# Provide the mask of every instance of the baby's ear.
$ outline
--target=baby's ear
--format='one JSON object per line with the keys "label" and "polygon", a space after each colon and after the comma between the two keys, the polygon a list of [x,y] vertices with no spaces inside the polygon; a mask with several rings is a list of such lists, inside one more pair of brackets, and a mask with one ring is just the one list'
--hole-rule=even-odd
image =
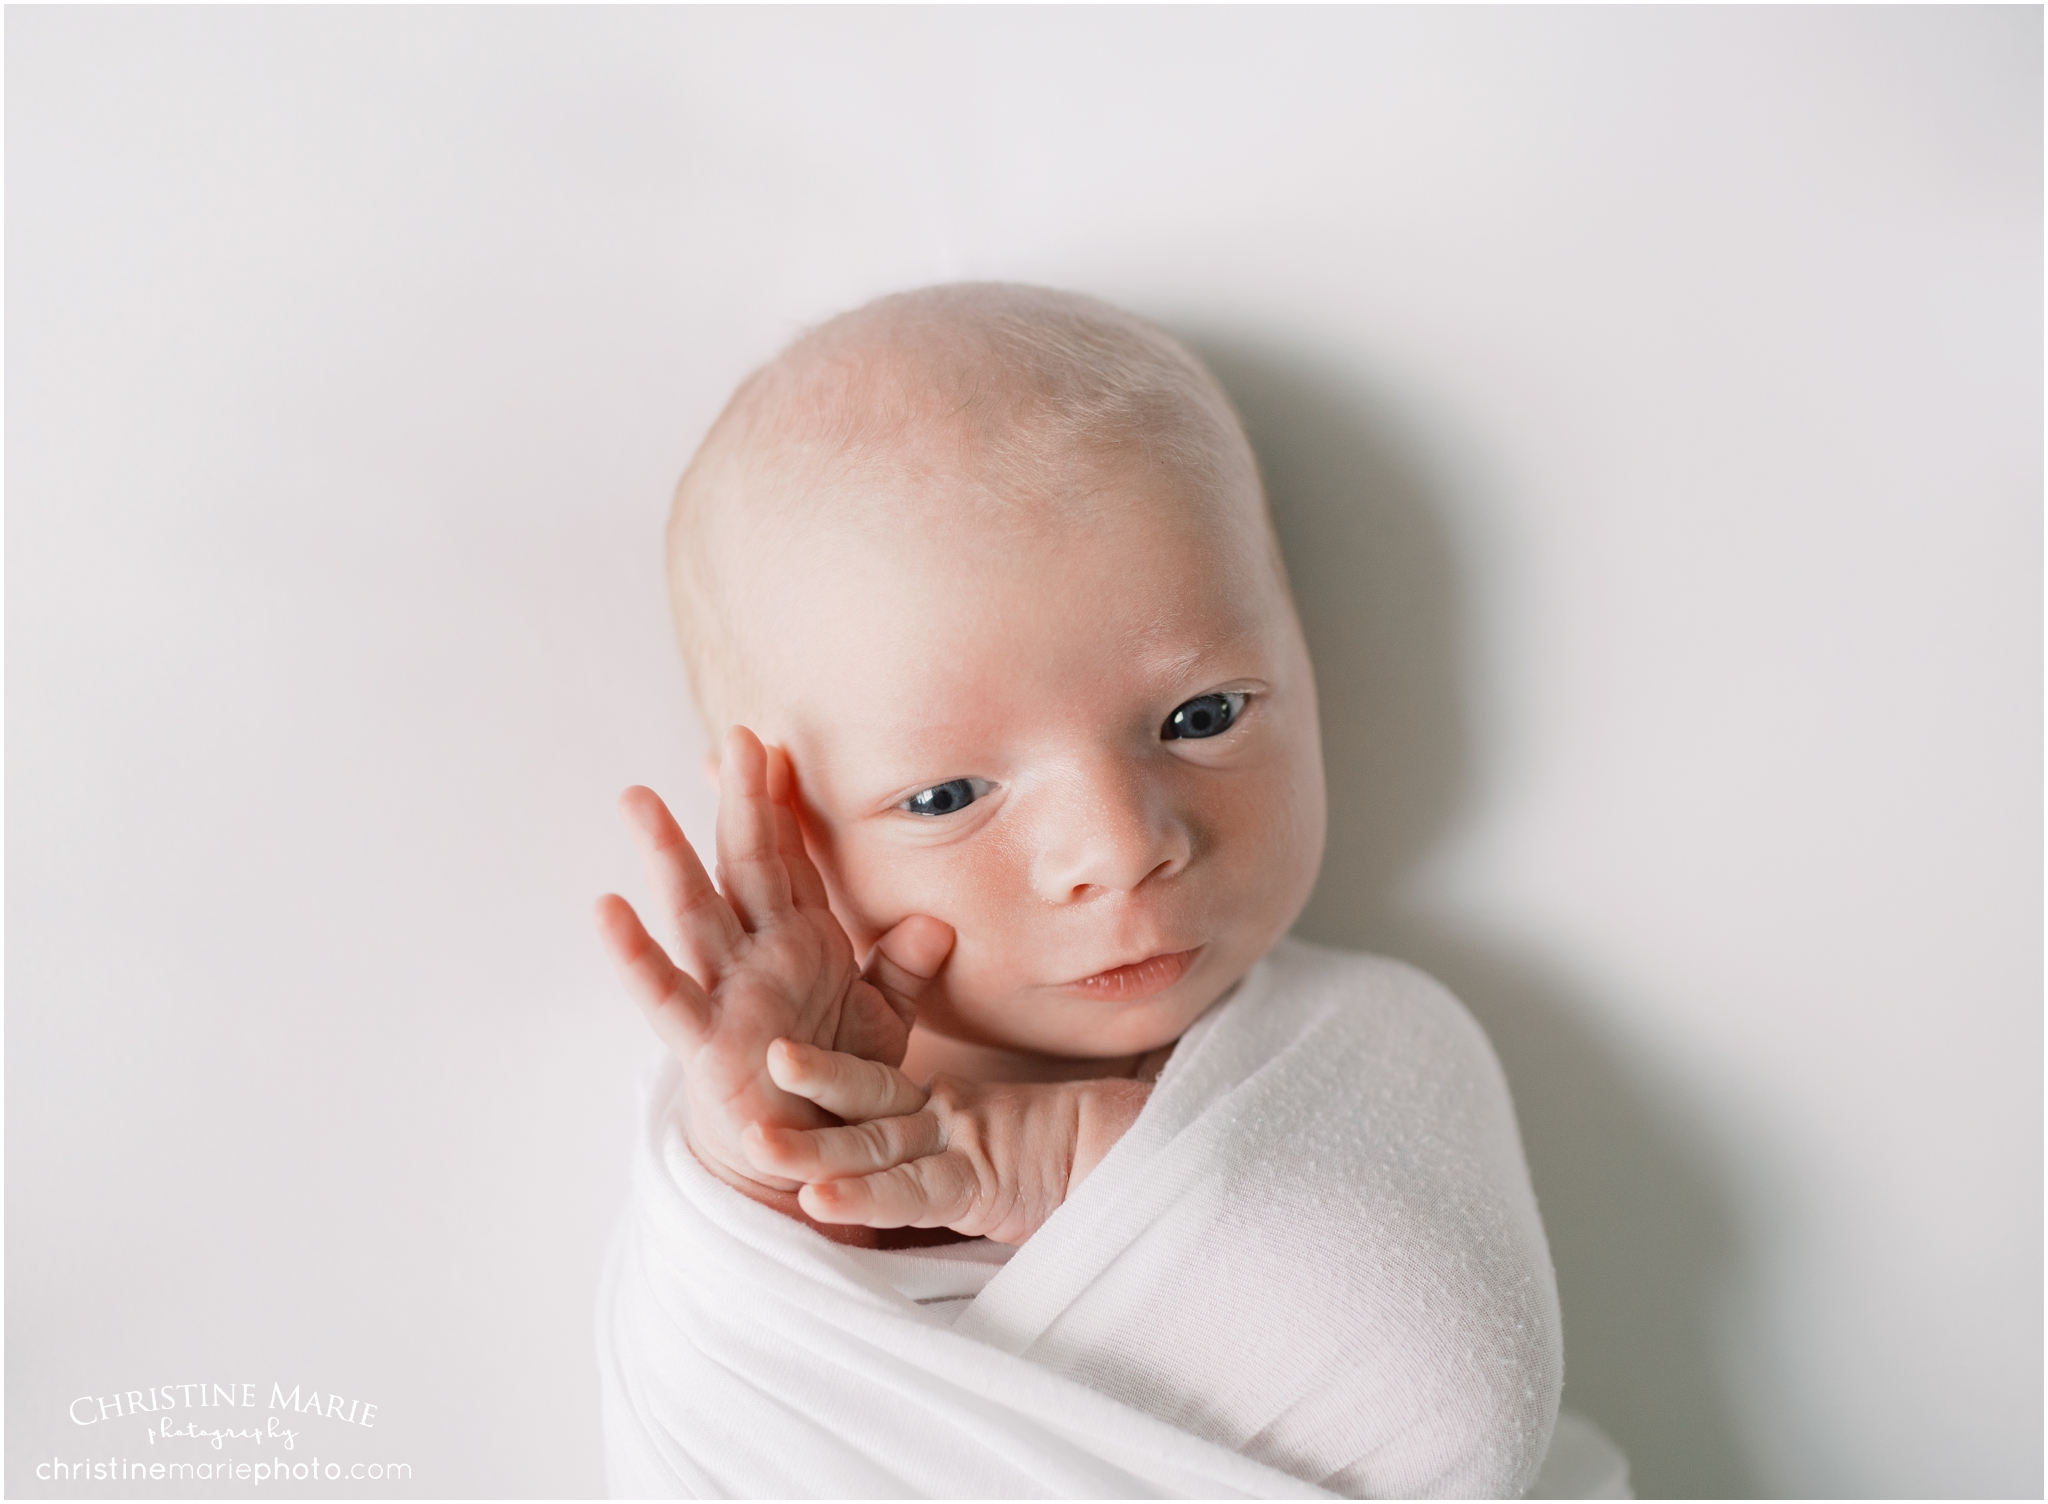
{"label": "baby's ear", "polygon": [[720,761],[716,749],[705,752],[702,767],[706,780],[713,792],[718,793],[720,786]]}

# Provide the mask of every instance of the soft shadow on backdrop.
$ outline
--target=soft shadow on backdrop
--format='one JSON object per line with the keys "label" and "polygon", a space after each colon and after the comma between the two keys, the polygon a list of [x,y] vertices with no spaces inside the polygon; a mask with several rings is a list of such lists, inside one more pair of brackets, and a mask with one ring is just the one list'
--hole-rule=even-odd
{"label": "soft shadow on backdrop", "polygon": [[1741,1254],[1726,1198],[1706,1159],[1600,1041],[1560,964],[1500,938],[1423,913],[1407,894],[1411,878],[1473,792],[1463,670],[1460,565],[1426,466],[1356,382],[1241,338],[1197,333],[1189,337],[1240,407],[1262,465],[1317,674],[1331,809],[1328,851],[1319,885],[1297,931],[1318,942],[1391,954],[1423,967],[1453,988],[1486,1028],[1510,1081],[1557,1272],[1566,1330],[1567,1403],[1595,1418],[1629,1450],[1639,1495],[1753,1496],[1761,1492],[1740,1448],[1716,1367],[1712,1311]]}

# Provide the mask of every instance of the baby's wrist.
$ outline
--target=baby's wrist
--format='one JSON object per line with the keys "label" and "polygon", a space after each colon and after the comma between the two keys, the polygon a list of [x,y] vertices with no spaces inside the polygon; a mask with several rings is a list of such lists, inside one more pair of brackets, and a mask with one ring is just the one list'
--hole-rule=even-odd
{"label": "baby's wrist", "polygon": [[1106,1079],[1071,1083],[1076,1094],[1074,1159],[1067,1189],[1070,1195],[1136,1121],[1151,1094],[1151,1083],[1118,1079]]}

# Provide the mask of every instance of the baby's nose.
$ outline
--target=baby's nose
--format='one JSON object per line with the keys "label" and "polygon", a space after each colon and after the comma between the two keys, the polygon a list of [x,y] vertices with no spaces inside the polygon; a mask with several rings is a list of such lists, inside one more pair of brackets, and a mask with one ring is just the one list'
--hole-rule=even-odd
{"label": "baby's nose", "polygon": [[1193,847],[1192,834],[1165,790],[1140,767],[1110,765],[1085,771],[1070,782],[1043,792],[1048,804],[1033,866],[1033,884],[1047,902],[1066,903],[1108,893],[1130,891],[1149,881],[1172,876],[1187,866]]}

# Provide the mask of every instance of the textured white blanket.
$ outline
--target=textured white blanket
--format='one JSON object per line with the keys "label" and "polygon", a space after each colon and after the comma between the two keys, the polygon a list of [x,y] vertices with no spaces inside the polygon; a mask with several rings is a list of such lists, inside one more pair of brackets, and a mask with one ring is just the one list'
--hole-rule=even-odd
{"label": "textured white blanket", "polygon": [[963,1248],[979,1294],[919,1304],[919,1278],[891,1275],[889,1260],[930,1271],[931,1259],[848,1251],[722,1185],[695,1163],[676,1127],[677,1072],[659,1071],[650,1088],[629,1205],[599,1302],[610,1486],[616,1496],[1517,1496],[1534,1481],[1557,1415],[1562,1350],[1554,1280],[1504,1081],[1481,1031],[1442,987],[1402,964],[1285,941],[1181,1040],[1138,1121],[1072,1197],[1006,1264]]}

